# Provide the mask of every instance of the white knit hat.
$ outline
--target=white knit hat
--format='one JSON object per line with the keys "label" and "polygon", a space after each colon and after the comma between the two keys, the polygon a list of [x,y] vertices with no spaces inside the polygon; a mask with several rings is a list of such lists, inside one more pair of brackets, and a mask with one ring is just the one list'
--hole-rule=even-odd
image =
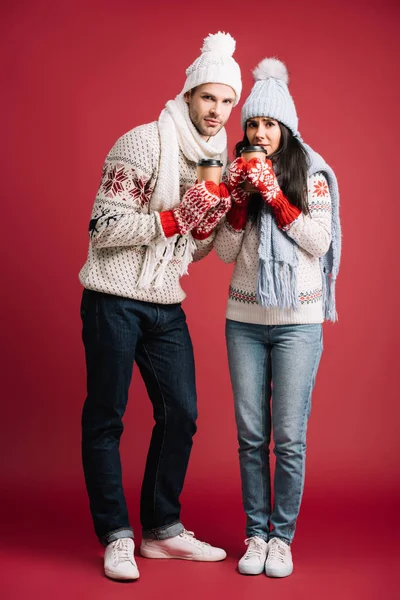
{"label": "white knit hat", "polygon": [[201,51],[201,55],[187,68],[186,72],[187,78],[183,89],[182,94],[197,86],[207,83],[218,83],[228,85],[234,89],[236,96],[234,106],[238,103],[240,98],[242,87],[240,68],[232,56],[235,50],[236,43],[233,37],[229,33],[219,32],[215,34],[210,34],[205,38]]}
{"label": "white knit hat", "polygon": [[292,132],[294,136],[299,136],[298,129],[298,119],[294,102],[288,90],[288,83],[289,79],[286,67],[281,61],[275,58],[264,58],[253,71],[255,83],[242,109],[242,126],[245,131],[247,120],[254,117],[269,117],[278,120],[289,128]]}

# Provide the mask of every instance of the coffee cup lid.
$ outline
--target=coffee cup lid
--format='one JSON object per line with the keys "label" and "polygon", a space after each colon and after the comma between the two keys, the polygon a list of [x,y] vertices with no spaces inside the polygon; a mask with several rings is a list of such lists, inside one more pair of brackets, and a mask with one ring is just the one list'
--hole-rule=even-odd
{"label": "coffee cup lid", "polygon": [[220,160],[214,159],[201,159],[197,162],[197,166],[204,166],[202,167],[211,166],[216,166],[221,167],[224,165],[223,164]]}
{"label": "coffee cup lid", "polygon": [[250,146],[246,146],[241,149],[241,155],[242,153],[253,152],[263,152],[267,155],[267,151],[263,148],[265,147],[258,145],[248,145]]}

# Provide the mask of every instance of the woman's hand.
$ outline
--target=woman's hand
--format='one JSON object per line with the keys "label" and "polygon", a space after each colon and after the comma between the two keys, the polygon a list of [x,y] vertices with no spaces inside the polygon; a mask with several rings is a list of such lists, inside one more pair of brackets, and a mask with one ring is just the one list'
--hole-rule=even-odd
{"label": "woman's hand", "polygon": [[242,205],[247,204],[251,193],[245,192],[242,185],[246,178],[247,170],[247,163],[244,158],[239,157],[232,162],[228,170],[228,177],[227,184],[231,194],[232,202],[238,205]]}
{"label": "woman's hand", "polygon": [[247,162],[241,157],[234,160],[230,165],[228,171],[228,186],[231,191],[236,188],[245,180],[247,171]]}
{"label": "woman's hand", "polygon": [[299,208],[290,203],[282,191],[279,185],[270,160],[267,160],[263,163],[259,158],[252,158],[247,164],[247,179],[260,193],[264,201],[272,207],[277,224],[280,229],[286,229],[298,218],[301,213]]}
{"label": "woman's hand", "polygon": [[252,158],[247,163],[247,168],[246,177],[250,184],[259,191],[265,202],[272,205],[274,204],[274,200],[282,193],[272,166],[271,160],[262,161],[258,158]]}

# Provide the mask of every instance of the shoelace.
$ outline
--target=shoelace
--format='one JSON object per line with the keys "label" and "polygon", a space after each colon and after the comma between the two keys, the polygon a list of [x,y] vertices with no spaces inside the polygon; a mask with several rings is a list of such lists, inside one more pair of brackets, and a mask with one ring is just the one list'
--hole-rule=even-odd
{"label": "shoelace", "polygon": [[205,542],[202,542],[196,539],[195,536],[194,532],[189,531],[185,529],[184,529],[180,535],[182,538],[186,539],[191,542],[195,545],[200,548],[205,546],[209,546],[211,545]]}
{"label": "shoelace", "polygon": [[249,546],[246,552],[245,558],[246,560],[251,558],[254,556],[260,557],[264,551],[263,545],[262,544],[260,540],[254,537],[250,538],[247,538],[244,543]]}
{"label": "shoelace", "polygon": [[273,542],[269,548],[268,553],[268,558],[275,559],[276,559],[284,563],[286,562],[287,554],[287,550],[278,542]]}
{"label": "shoelace", "polygon": [[118,560],[119,562],[130,561],[132,557],[130,556],[129,552],[129,548],[128,541],[125,539],[117,539],[113,547],[114,555]]}

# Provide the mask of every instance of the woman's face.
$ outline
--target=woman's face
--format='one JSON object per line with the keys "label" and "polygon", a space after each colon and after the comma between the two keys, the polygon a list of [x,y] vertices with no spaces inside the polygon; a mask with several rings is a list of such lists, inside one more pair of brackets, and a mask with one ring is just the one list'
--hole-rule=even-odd
{"label": "woman's face", "polygon": [[253,117],[247,121],[246,128],[246,135],[251,145],[258,145],[263,146],[269,156],[270,155],[277,150],[278,150],[281,138],[281,131],[277,120],[266,117]]}

